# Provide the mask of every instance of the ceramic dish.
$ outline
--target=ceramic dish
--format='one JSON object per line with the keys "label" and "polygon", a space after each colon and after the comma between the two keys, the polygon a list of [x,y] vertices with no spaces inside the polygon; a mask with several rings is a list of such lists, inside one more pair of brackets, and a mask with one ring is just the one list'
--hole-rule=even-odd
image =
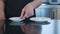
{"label": "ceramic dish", "polygon": [[12,17],[8,19],[16,22],[18,22],[24,20],[19,18],[21,17]]}

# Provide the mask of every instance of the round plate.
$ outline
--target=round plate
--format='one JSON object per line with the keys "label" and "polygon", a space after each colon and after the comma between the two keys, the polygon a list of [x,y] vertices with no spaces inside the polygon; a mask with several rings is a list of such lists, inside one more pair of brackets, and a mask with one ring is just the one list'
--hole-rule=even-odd
{"label": "round plate", "polygon": [[24,20],[19,18],[21,17],[12,17],[8,19],[14,21],[16,22]]}
{"label": "round plate", "polygon": [[40,22],[48,21],[49,23],[51,20],[51,18],[45,17],[33,17],[31,18],[30,19],[30,20]]}

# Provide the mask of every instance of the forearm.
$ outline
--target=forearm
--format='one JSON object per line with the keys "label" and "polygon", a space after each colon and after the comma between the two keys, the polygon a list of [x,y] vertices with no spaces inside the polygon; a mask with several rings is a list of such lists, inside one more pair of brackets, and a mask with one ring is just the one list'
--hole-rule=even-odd
{"label": "forearm", "polygon": [[4,4],[3,0],[0,0],[0,20],[4,20],[5,19],[4,10]]}
{"label": "forearm", "polygon": [[0,17],[3,16],[4,16],[4,5],[3,0],[0,0]]}
{"label": "forearm", "polygon": [[2,0],[0,0],[0,34],[2,34],[3,33],[2,28],[4,24],[4,18],[5,20],[4,11],[4,4]]}
{"label": "forearm", "polygon": [[0,0],[0,12],[3,12],[4,10],[4,4],[3,0]]}
{"label": "forearm", "polygon": [[42,2],[42,0],[33,0],[31,3],[31,5],[35,6],[33,7],[35,8],[39,6]]}
{"label": "forearm", "polygon": [[0,27],[1,29],[4,19],[5,21],[4,9],[4,4],[3,0],[0,0]]}

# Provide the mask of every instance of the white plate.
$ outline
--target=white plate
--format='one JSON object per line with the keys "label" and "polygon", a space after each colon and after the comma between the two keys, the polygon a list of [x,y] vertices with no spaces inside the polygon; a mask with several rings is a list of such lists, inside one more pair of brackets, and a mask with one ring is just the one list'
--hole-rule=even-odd
{"label": "white plate", "polygon": [[9,19],[9,20],[16,21],[16,22],[24,20],[19,18],[21,17],[12,17],[10,18]]}
{"label": "white plate", "polygon": [[51,20],[51,18],[45,17],[32,17],[34,18],[30,18],[30,20],[35,21],[41,22],[46,21],[50,22]]}

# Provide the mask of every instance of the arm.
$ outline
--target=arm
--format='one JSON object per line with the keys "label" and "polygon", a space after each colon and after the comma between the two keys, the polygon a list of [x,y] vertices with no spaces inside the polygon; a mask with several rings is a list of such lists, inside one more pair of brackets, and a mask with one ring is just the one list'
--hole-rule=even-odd
{"label": "arm", "polygon": [[42,0],[33,0],[30,4],[34,6],[34,8],[38,7],[42,2]]}
{"label": "arm", "polygon": [[4,20],[5,19],[4,12],[4,4],[3,0],[0,0],[0,20]]}
{"label": "arm", "polygon": [[20,18],[23,18],[24,19],[34,15],[34,9],[39,6],[42,2],[42,0],[33,0],[33,1],[27,4],[22,10],[22,12]]}
{"label": "arm", "polygon": [[0,34],[2,34],[2,29],[4,22],[5,17],[4,16],[4,5],[3,0],[0,0]]}

